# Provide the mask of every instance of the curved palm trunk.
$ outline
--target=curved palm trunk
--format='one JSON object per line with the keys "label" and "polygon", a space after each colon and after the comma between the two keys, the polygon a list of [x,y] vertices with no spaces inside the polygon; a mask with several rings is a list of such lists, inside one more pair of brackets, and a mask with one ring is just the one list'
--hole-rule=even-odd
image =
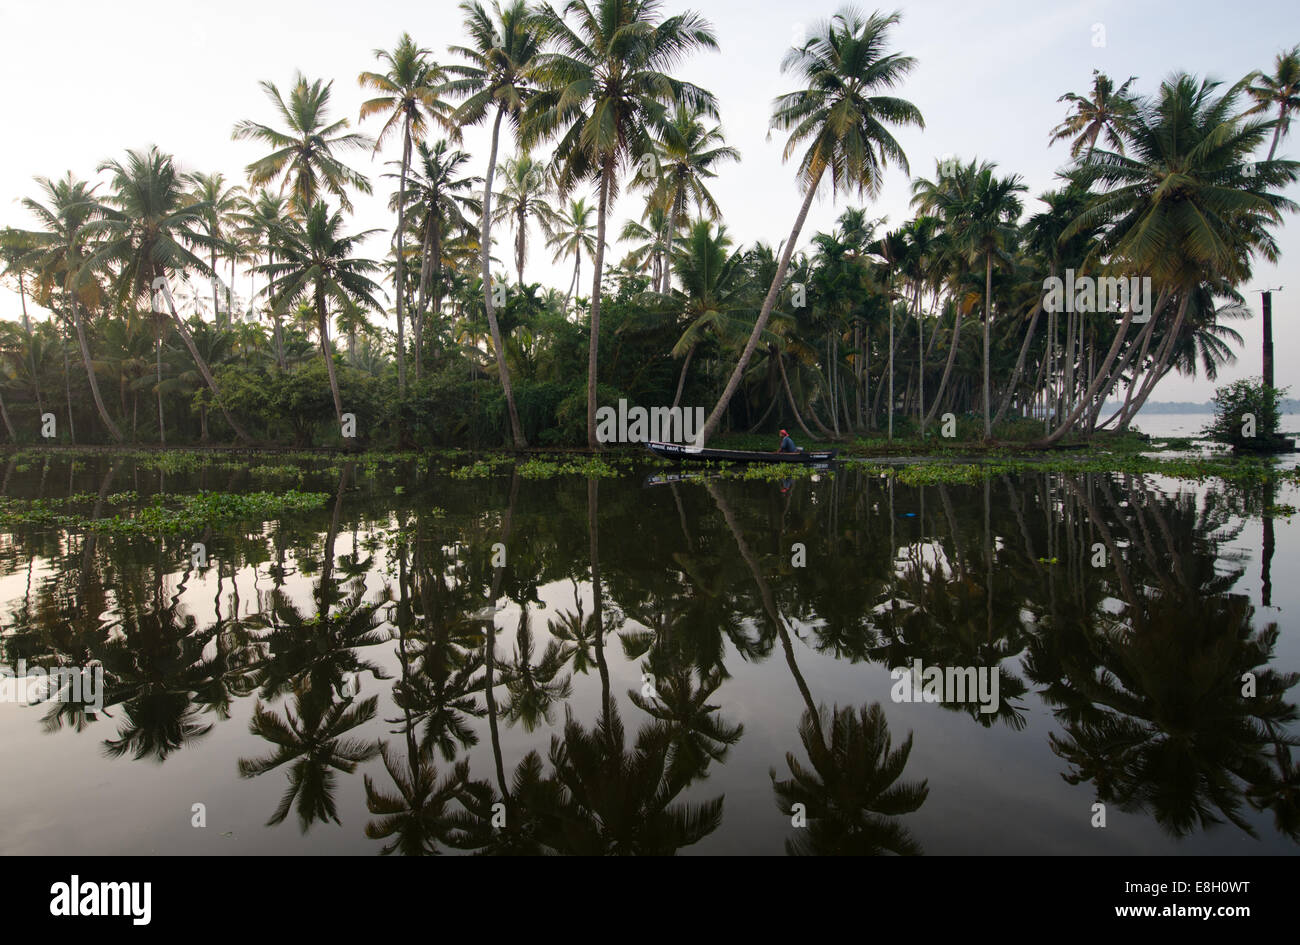
{"label": "curved palm trunk", "polygon": [[221,410],[226,420],[242,445],[249,445],[252,441],[241,426],[236,422],[223,401],[218,387],[208,365],[197,348],[192,337],[180,317],[175,307],[170,291],[164,287],[164,293],[173,322],[188,350],[197,368],[213,395],[215,402]]}
{"label": "curved palm trunk", "polygon": [[70,304],[83,362],[93,399],[102,421],[115,442],[122,443],[124,438],[120,430],[107,411],[95,374],[82,316],[80,308],[74,295],[69,291]]}
{"label": "curved palm trunk", "polygon": [[343,415],[340,392],[337,379],[328,332],[328,319],[323,286],[318,283],[316,289],[316,300],[318,321],[317,325],[322,355],[325,361],[338,423],[341,431],[343,422]]}
{"label": "curved palm trunk", "polygon": [[814,435],[809,431],[802,418],[794,400],[783,361],[783,354],[779,351],[775,353],[780,373],[782,384],[795,419],[800,428],[810,440],[815,439]]}
{"label": "curved palm trunk", "polygon": [[[485,176],[480,238],[481,246],[481,270],[486,314],[493,344],[500,379],[506,400],[515,449],[524,449],[527,445],[518,416],[501,334],[493,303],[490,269],[491,237],[490,233],[492,186],[498,151],[500,126],[505,113],[504,107],[498,107],[497,115],[493,126],[488,167]],[[594,438],[594,408],[589,422],[591,434]]]}
{"label": "curved palm trunk", "polygon": [[731,375],[725,388],[699,435],[697,443],[702,446],[716,429],[739,385],[773,310],[789,266],[794,247],[807,216],[821,176],[820,171],[814,180],[810,181],[805,198],[793,226],[757,320],[739,360]]}
{"label": "curved palm trunk", "polygon": [[951,374],[957,352],[961,325],[963,319],[960,304],[956,304],[954,308],[954,324],[952,340],[945,366],[938,389],[935,394],[930,411],[922,421],[923,429],[926,424],[933,422],[943,400]]}
{"label": "curved palm trunk", "polygon": [[696,346],[692,344],[687,353],[684,360],[672,405],[673,409],[677,408],[681,398],[688,369]]}
{"label": "curved palm trunk", "polygon": [[1011,378],[1005,395],[993,420],[994,425],[1000,422],[1014,395],[1017,384],[1022,374],[1028,350],[1035,332],[1036,325],[1043,306],[1041,297],[1033,309],[1029,326],[1019,354],[1018,359]]}
{"label": "curved palm trunk", "polygon": [[[399,395],[405,394],[407,375],[405,361],[405,344],[404,327],[405,305],[405,263],[404,258],[405,202],[406,182],[409,171],[412,147],[410,121],[409,115],[404,123],[402,160],[399,183],[398,220],[396,239],[396,249],[397,263],[395,277],[396,301],[398,382]],[[418,364],[419,353],[417,345],[416,359]]]}
{"label": "curved palm trunk", "polygon": [[599,445],[596,436],[596,418],[597,402],[599,322],[602,278],[608,207],[614,168],[612,159],[607,158],[601,176],[597,218],[597,244],[593,264],[594,271],[593,286],[590,308],[590,332],[588,362],[587,419],[589,449],[597,449]]}

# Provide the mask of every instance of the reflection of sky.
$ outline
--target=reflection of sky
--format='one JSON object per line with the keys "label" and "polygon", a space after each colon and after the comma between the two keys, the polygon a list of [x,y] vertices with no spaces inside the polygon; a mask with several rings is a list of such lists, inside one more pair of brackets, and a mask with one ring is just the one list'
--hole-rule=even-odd
{"label": "reflection of sky", "polygon": [[[361,773],[369,773],[385,791],[391,784],[377,759],[337,779],[337,801],[344,825],[315,824],[305,837],[297,830],[296,813],[276,828],[263,827],[286,785],[286,768],[246,781],[236,777],[236,759],[269,755],[272,746],[248,735],[253,699],[234,703],[231,717],[160,765],[103,757],[102,741],[116,732],[120,709],[85,733],[40,731],[42,709],[0,703],[0,736],[8,762],[0,768],[0,851],[7,853],[374,853],[379,845],[361,835],[367,819]],[[1273,833],[1271,815],[1242,811],[1263,838],[1255,842],[1230,825],[1172,841],[1149,816],[1124,814],[1111,805],[1105,830],[1090,827],[1093,787],[1064,783],[1064,761],[1052,754],[1046,736],[1059,728],[1033,691],[1025,699],[1027,726],[1019,733],[1001,725],[987,730],[964,714],[934,704],[890,702],[888,667],[835,661],[795,639],[795,657],[817,701],[843,706],[882,702],[896,747],[912,731],[915,743],[903,779],[928,781],[930,795],[919,811],[903,818],[927,853],[1135,854],[1140,853],[1234,854],[1295,853],[1295,845]],[[778,645],[762,664],[746,663],[729,650],[726,664],[732,675],[711,699],[728,723],[744,723],[745,733],[725,762],[683,796],[695,802],[726,794],[722,827],[688,853],[781,853],[790,818],[777,809],[769,771],[786,778],[786,752],[806,761],[796,730],[803,704]],[[1300,670],[1300,644],[1286,618],[1300,607],[1300,586],[1290,579],[1300,562],[1300,517],[1277,523],[1273,608],[1257,611],[1256,624],[1273,619],[1284,625],[1272,667],[1280,671]],[[629,750],[645,717],[625,696],[641,684],[639,665],[627,661],[613,635],[605,649]],[[551,737],[563,727],[564,706],[557,706],[550,726],[531,733],[501,723],[502,747],[507,776],[529,749],[546,757]],[[1253,520],[1224,552],[1242,552],[1244,572],[1234,592],[1248,593],[1258,608],[1261,523]],[[546,607],[530,611],[540,657],[547,620],[574,606],[572,585],[567,579],[538,589]],[[388,685],[365,676],[360,695],[380,695],[379,713],[363,734],[399,743]],[[202,626],[214,620],[215,570],[187,582],[183,604]],[[595,672],[575,678],[570,710],[588,728],[598,715],[599,679]],[[510,659],[519,610],[511,603],[497,615],[499,660]],[[485,719],[478,727],[482,741],[468,754],[474,776],[495,781]],[[0,578],[0,598],[7,612],[20,602],[28,576],[22,571]],[[288,586],[296,603],[309,613],[311,577],[292,573]],[[399,676],[392,643],[366,649],[363,656]],[[243,613],[254,607],[254,574],[246,569],[237,579]],[[383,586],[383,555],[379,553],[366,582],[370,597]],[[194,803],[206,804],[208,827],[202,831],[189,826]],[[1293,486],[1278,492],[1277,501],[1300,505],[1300,494]],[[338,536],[336,554],[352,552],[351,534]],[[590,586],[583,584],[584,614],[592,613]],[[263,571],[256,582],[265,590],[271,582]],[[1017,660],[1007,667],[1023,678]],[[33,587],[44,574],[37,564]],[[173,591],[180,574],[167,580]]]}

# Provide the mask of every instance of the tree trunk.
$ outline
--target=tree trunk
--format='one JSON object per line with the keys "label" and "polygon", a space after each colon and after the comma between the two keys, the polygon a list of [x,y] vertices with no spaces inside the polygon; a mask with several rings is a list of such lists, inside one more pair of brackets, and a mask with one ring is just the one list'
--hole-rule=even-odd
{"label": "tree trunk", "polygon": [[[491,237],[490,233],[492,188],[497,156],[501,123],[505,113],[504,106],[499,106],[492,130],[489,163],[485,177],[480,239],[481,245],[481,256],[480,267],[484,293],[485,309],[494,349],[499,375],[507,405],[513,440],[515,449],[524,449],[527,445],[518,416],[501,334],[494,307],[490,265]],[[594,437],[594,407],[589,420],[589,437]]]}
{"label": "tree trunk", "polygon": [[404,122],[402,159],[399,182],[398,219],[396,238],[396,268],[395,279],[396,301],[398,391],[400,396],[405,394],[407,377],[405,361],[405,343],[404,326],[405,304],[405,265],[404,256],[405,192],[410,163],[412,146],[410,120],[409,115]]}
{"label": "tree trunk", "polygon": [[209,367],[198,350],[188,330],[181,319],[174,305],[170,290],[164,285],[163,290],[173,322],[206,384],[212,392],[215,401],[242,445],[250,445],[251,441],[247,434],[231,415],[221,398],[220,393]]}
{"label": "tree trunk", "polygon": [[115,442],[122,443],[124,438],[120,430],[107,411],[95,374],[81,311],[74,294],[69,291],[68,295],[82,357],[94,403],[103,422]]}
{"label": "tree trunk", "polygon": [[1017,362],[1004,397],[1000,406],[993,420],[994,425],[1000,422],[1004,413],[1013,399],[1018,382],[1022,373],[1027,353],[1033,337],[1038,319],[1043,307],[1041,297],[1033,308],[1028,329],[1020,350]]}
{"label": "tree trunk", "polygon": [[601,172],[597,220],[597,244],[593,264],[594,271],[589,323],[590,330],[588,360],[587,409],[588,446],[592,449],[598,448],[596,433],[599,322],[604,254],[608,208],[614,168],[613,161],[607,157]]}
{"label": "tree trunk", "polygon": [[323,285],[318,281],[316,289],[316,299],[318,323],[318,332],[322,354],[325,362],[340,431],[342,430],[343,414],[340,391],[337,380],[328,331],[328,320]]}
{"label": "tree trunk", "polygon": [[672,408],[676,408],[679,404],[683,390],[688,368],[690,363],[696,346],[692,344],[687,353],[684,359],[672,406]]}
{"label": "tree trunk", "polygon": [[983,374],[982,395],[983,415],[986,440],[991,439],[991,432],[992,426],[990,414],[990,341],[992,316],[991,303],[991,287],[992,255],[991,251],[986,253],[986,275],[983,338]]}
{"label": "tree trunk", "polygon": [[797,239],[804,224],[821,178],[820,171],[816,178],[809,183],[806,195],[783,251],[777,268],[755,325],[723,392],[709,417],[697,441],[702,446],[713,433],[736,391],[773,310],[784,280]]}
{"label": "tree trunk", "polygon": [[922,421],[922,427],[933,421],[940,407],[952,370],[958,348],[959,336],[962,319],[962,313],[959,301],[954,304],[954,324],[952,340],[944,371],[941,377],[939,387],[935,395],[930,412]]}

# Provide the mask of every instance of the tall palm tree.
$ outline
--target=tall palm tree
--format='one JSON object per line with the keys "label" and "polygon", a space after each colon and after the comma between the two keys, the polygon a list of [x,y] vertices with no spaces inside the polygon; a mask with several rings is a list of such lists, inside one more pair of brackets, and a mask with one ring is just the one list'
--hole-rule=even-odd
{"label": "tall palm tree", "polygon": [[[290,210],[286,198],[263,188],[253,197],[246,199],[240,216],[242,237],[253,249],[254,262],[259,258],[265,258],[268,263],[275,261],[277,241],[287,222]],[[271,312],[274,361],[282,372],[287,369],[280,312]],[[253,304],[250,296],[250,311]]]}
{"label": "tall palm tree", "polygon": [[595,233],[591,218],[595,209],[587,203],[585,198],[570,199],[568,206],[557,212],[546,232],[547,246],[555,250],[552,262],[559,263],[568,256],[575,258],[574,273],[565,295],[564,304],[566,309],[579,283],[582,254],[595,255]]}
{"label": "tall palm tree", "polygon": [[[205,208],[202,214],[202,224],[208,238],[209,261],[212,271],[212,300],[214,322],[221,323],[223,314],[219,296],[219,280],[217,276],[217,257],[220,250],[233,256],[236,216],[242,205],[244,189],[237,185],[227,187],[224,175],[219,172],[208,174],[195,172],[187,175],[195,200]],[[227,323],[230,315],[228,304],[225,313]],[[229,288],[227,299],[234,289],[233,283]]]}
{"label": "tall palm tree", "polygon": [[545,162],[534,158],[526,149],[513,158],[509,159],[499,168],[505,181],[503,189],[496,195],[500,200],[493,214],[493,223],[509,222],[515,232],[514,254],[518,283],[523,286],[523,276],[527,255],[527,235],[530,218],[536,220],[545,233],[555,222],[558,216],[547,198],[551,191],[552,174]]}
{"label": "tall palm tree", "polygon": [[674,237],[688,222],[688,209],[693,205],[698,214],[717,221],[721,212],[705,181],[717,176],[717,167],[726,161],[740,161],[740,153],[736,148],[725,145],[720,126],[706,126],[700,113],[684,103],[679,103],[655,142],[652,165],[654,172],[645,183],[650,189],[647,210],[658,208],[665,211],[665,263],[658,291],[667,293],[671,288],[671,265]]}
{"label": "tall palm tree", "polygon": [[1057,102],[1069,102],[1073,107],[1071,114],[1051,132],[1050,143],[1071,139],[1071,156],[1077,159],[1086,145],[1085,162],[1091,160],[1099,138],[1104,138],[1109,145],[1121,153],[1123,149],[1122,131],[1133,110],[1133,99],[1128,90],[1137,77],[1130,76],[1117,90],[1110,78],[1098,70],[1093,69],[1093,90],[1086,97],[1075,93],[1064,93]]}
{"label": "tall palm tree", "polygon": [[47,199],[44,204],[30,198],[23,198],[23,206],[43,224],[44,230],[24,234],[24,264],[37,273],[37,288],[40,296],[52,299],[56,291],[75,328],[91,393],[101,419],[114,441],[123,442],[123,435],[107,410],[97,381],[86,332],[83,310],[85,305],[102,298],[101,286],[94,274],[93,225],[101,213],[95,195],[96,187],[75,179],[70,173],[56,182],[44,177],[36,179]]}
{"label": "tall palm tree", "polygon": [[1256,73],[1246,91],[1255,104],[1246,114],[1277,110],[1277,120],[1267,160],[1273,160],[1280,139],[1288,133],[1292,114],[1300,112],[1300,44],[1276,55],[1273,74]]}
{"label": "tall palm tree", "polygon": [[[376,153],[388,138],[400,130],[402,147],[397,203],[396,254],[399,262],[395,270],[398,384],[404,394],[406,382],[404,327],[406,298],[404,237],[406,232],[405,217],[407,210],[406,189],[411,165],[413,146],[423,142],[427,134],[431,117],[454,134],[457,127],[449,120],[452,109],[443,96],[449,88],[447,72],[431,59],[431,52],[418,46],[408,33],[403,33],[393,51],[376,49],[373,54],[387,68],[383,73],[369,71],[361,73],[358,81],[362,87],[375,90],[378,94],[361,105],[360,121],[374,115],[387,115],[386,120],[374,144]],[[416,349],[417,373],[419,369],[420,342],[417,330]]]}
{"label": "tall palm tree", "polygon": [[538,20],[524,0],[515,0],[504,8],[494,1],[490,12],[476,0],[466,0],[460,5],[473,46],[451,49],[468,61],[456,68],[462,77],[457,86],[469,93],[454,115],[456,123],[463,126],[475,124],[494,111],[487,171],[484,178],[480,233],[480,269],[485,310],[516,449],[527,445],[516,406],[500,327],[496,316],[490,267],[493,179],[496,167],[501,124],[506,117],[518,128],[526,104],[534,91],[534,76],[541,43]]}
{"label": "tall palm tree", "polygon": [[698,346],[710,336],[723,338],[743,334],[744,329],[740,312],[753,309],[750,286],[742,252],[729,252],[731,241],[722,225],[715,229],[708,220],[700,220],[693,225],[678,254],[678,271],[682,285],[680,292],[674,290],[673,298],[687,324],[671,353],[673,357],[683,359],[672,407],[679,405],[692,358]]}
{"label": "tall palm tree", "polygon": [[420,272],[415,321],[421,326],[428,311],[439,312],[445,287],[443,268],[447,237],[452,234],[475,230],[470,218],[477,219],[480,203],[469,191],[482,180],[476,176],[462,176],[462,170],[471,158],[466,152],[450,149],[447,141],[441,139],[430,146],[425,140],[416,145],[416,156],[408,175],[407,201],[417,213],[414,218],[421,240]]}
{"label": "tall palm tree", "polygon": [[713,94],[667,73],[686,55],[700,49],[718,48],[711,26],[696,12],[660,19],[660,0],[568,0],[563,15],[547,4],[540,13],[543,29],[552,48],[538,69],[543,89],[530,104],[524,131],[524,145],[558,137],[555,155],[561,166],[559,181],[564,194],[580,181],[593,181],[598,187],[596,250],[590,310],[588,368],[588,445],[596,449],[596,406],[600,309],[608,211],[618,189],[620,169],[652,151],[654,138],[664,134],[667,108],[680,104],[712,117],[718,114]]}
{"label": "tall palm tree", "polygon": [[338,422],[343,425],[343,409],[329,336],[329,302],[341,313],[360,308],[382,311],[381,287],[369,277],[381,269],[379,262],[355,255],[359,245],[376,230],[347,235],[342,233],[343,211],[331,209],[320,199],[310,208],[303,222],[291,219],[278,236],[277,260],[260,267],[270,282],[267,289],[274,312],[283,314],[301,302],[310,302],[314,308],[322,356],[325,361]]}
{"label": "tall palm tree", "polygon": [[798,177],[806,192],[753,330],[717,404],[703,426],[700,443],[711,437],[740,383],[775,306],[798,238],[820,183],[829,170],[832,193],[852,189],[861,194],[876,195],[890,162],[908,171],[906,156],[889,129],[889,125],[925,127],[920,111],[912,102],[880,92],[894,89],[915,66],[915,59],[889,51],[889,35],[901,15],[874,14],[866,19],[849,7],[815,26],[808,41],[786,53],[781,70],[798,74],[806,86],[777,98],[771,127],[790,132],[782,157],[789,159],[801,145],[808,144],[799,164]]}
{"label": "tall palm tree", "polygon": [[100,218],[92,225],[103,240],[96,257],[116,263],[119,298],[134,301],[148,297],[151,309],[156,312],[160,293],[174,325],[231,429],[243,444],[251,440],[227,409],[210,369],[176,309],[169,286],[171,277],[191,270],[212,276],[207,264],[188,247],[206,247],[209,238],[201,232],[205,204],[193,201],[183,188],[185,178],[176,167],[173,158],[152,147],[146,152],[128,151],[125,163],[110,160],[99,167],[111,175],[113,192],[100,204]]}
{"label": "tall palm tree", "polygon": [[298,72],[286,100],[273,82],[263,81],[260,85],[283,122],[284,131],[249,120],[240,121],[234,126],[232,137],[237,140],[256,140],[272,148],[271,153],[248,165],[246,169],[252,187],[266,186],[279,178],[281,193],[288,189],[295,211],[304,214],[325,192],[337,196],[344,211],[353,209],[346,190],[352,187],[365,194],[371,193],[371,185],[365,176],[345,165],[340,158],[341,152],[368,150],[374,145],[366,135],[343,132],[350,126],[347,118],[328,123],[328,115],[332,84],[319,79],[311,82]]}

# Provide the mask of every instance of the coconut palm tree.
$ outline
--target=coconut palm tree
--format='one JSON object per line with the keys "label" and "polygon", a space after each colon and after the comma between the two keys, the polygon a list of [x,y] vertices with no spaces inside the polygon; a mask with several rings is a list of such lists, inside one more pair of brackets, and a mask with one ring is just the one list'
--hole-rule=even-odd
{"label": "coconut palm tree", "polygon": [[694,50],[718,48],[712,27],[694,11],[660,19],[660,0],[569,0],[562,14],[547,4],[540,13],[542,28],[552,48],[537,69],[542,89],[529,105],[522,143],[526,146],[557,138],[555,158],[560,164],[559,181],[561,193],[568,193],[579,181],[592,181],[598,188],[596,246],[589,328],[587,420],[589,447],[597,448],[596,425],[599,327],[607,217],[618,190],[620,169],[653,151],[653,141],[667,129],[666,110],[680,103],[704,115],[717,116],[713,94],[667,72]]}
{"label": "coconut palm tree", "polygon": [[431,146],[423,140],[416,147],[416,157],[408,173],[407,199],[417,214],[413,217],[421,242],[419,287],[414,318],[417,326],[417,352],[427,311],[439,313],[445,288],[444,265],[447,238],[457,232],[470,232],[476,228],[470,221],[478,218],[480,203],[470,190],[482,180],[476,176],[461,176],[463,167],[470,161],[470,154],[451,148],[446,140],[439,140]]}
{"label": "coconut palm tree", "polygon": [[111,174],[113,191],[101,204],[94,231],[103,239],[96,253],[97,259],[116,265],[118,298],[134,302],[148,297],[151,309],[157,313],[160,294],[176,329],[227,422],[242,444],[251,440],[227,409],[213,375],[176,309],[170,287],[170,278],[193,271],[212,277],[208,265],[188,247],[205,248],[209,239],[201,231],[205,206],[194,201],[183,189],[185,179],[171,157],[152,147],[146,152],[128,151],[126,162],[107,161],[98,168]]}
{"label": "coconut palm tree", "polygon": [[701,113],[680,102],[656,139],[651,160],[642,163],[642,182],[649,190],[647,209],[662,209],[665,213],[665,264],[657,290],[666,293],[671,289],[671,265],[674,237],[689,222],[688,209],[693,205],[697,214],[717,221],[721,211],[705,182],[717,176],[717,167],[726,161],[740,161],[740,153],[736,148],[725,145],[720,126],[705,126]]}
{"label": "coconut palm tree", "polygon": [[545,162],[536,159],[526,150],[502,164],[499,169],[505,182],[502,190],[496,196],[499,201],[493,213],[493,224],[509,222],[515,232],[514,258],[519,286],[524,284],[523,272],[527,257],[527,233],[530,219],[535,219],[545,233],[556,221],[557,214],[547,198],[551,191],[552,174]]}
{"label": "coconut palm tree", "polygon": [[888,126],[925,126],[920,111],[909,101],[882,93],[894,89],[914,67],[915,59],[889,51],[889,34],[900,18],[899,14],[874,14],[866,19],[850,8],[815,26],[807,42],[787,52],[781,71],[797,73],[805,87],[777,98],[771,127],[789,132],[783,158],[789,158],[806,143],[797,173],[805,195],[750,337],[700,436],[701,444],[712,435],[742,379],[775,306],[798,238],[822,178],[829,172],[832,193],[850,189],[869,196],[878,193],[886,169],[892,162],[908,172],[907,158]]}
{"label": "coconut palm tree", "polygon": [[329,303],[334,303],[337,314],[357,309],[382,310],[380,286],[369,277],[382,268],[378,262],[355,255],[358,247],[375,229],[345,236],[342,231],[344,221],[341,210],[332,211],[321,199],[309,209],[303,222],[291,219],[278,233],[276,260],[261,267],[269,282],[267,290],[274,313],[283,314],[301,302],[310,302],[314,308],[321,353],[326,365],[337,418],[341,428],[343,421],[343,409],[329,336]]}
{"label": "coconut palm tree", "polygon": [[305,215],[309,208],[326,193],[336,195],[344,211],[353,209],[346,190],[349,186],[365,194],[371,193],[371,185],[366,177],[342,163],[341,153],[367,150],[373,147],[372,139],[364,135],[344,132],[349,126],[347,119],[327,122],[333,82],[309,81],[298,72],[286,100],[273,82],[263,81],[260,85],[283,122],[284,131],[249,120],[237,122],[231,134],[235,140],[257,140],[273,149],[271,153],[247,166],[246,170],[251,187],[263,187],[280,178],[280,192],[288,190],[295,210]]}
{"label": "coconut palm tree", "polygon": [[716,227],[703,218],[693,225],[678,253],[678,272],[683,288],[673,291],[673,298],[687,324],[671,352],[673,357],[683,359],[672,407],[679,405],[692,358],[699,345],[709,337],[727,338],[742,335],[745,327],[740,313],[752,309],[752,294],[742,252],[729,252],[731,241],[722,225]]}
{"label": "coconut palm tree", "polygon": [[1103,138],[1113,148],[1123,153],[1122,129],[1132,114],[1134,101],[1128,90],[1137,77],[1130,76],[1117,90],[1110,78],[1098,70],[1093,69],[1093,90],[1086,96],[1075,93],[1066,93],[1058,98],[1058,102],[1069,102],[1073,107],[1071,114],[1051,132],[1050,143],[1071,139],[1071,156],[1077,159],[1086,145],[1085,162],[1091,160],[1099,139]]}
{"label": "coconut palm tree", "polygon": [[76,179],[70,173],[60,180],[38,178],[37,182],[45,196],[45,204],[31,198],[23,198],[22,205],[42,223],[43,231],[23,233],[24,264],[36,274],[38,297],[52,301],[57,293],[60,306],[65,308],[75,328],[91,393],[101,419],[114,441],[123,442],[123,435],[106,408],[96,377],[85,326],[84,307],[102,300],[102,286],[96,278],[92,226],[100,215],[100,206],[95,196],[97,187]]}
{"label": "coconut palm tree", "polygon": [[[1063,235],[1067,239],[1090,225],[1103,230],[1088,259],[1106,259],[1110,272],[1130,276],[1150,276],[1157,298],[1144,332],[1152,332],[1161,319],[1167,301],[1176,300],[1173,324],[1166,329],[1126,416],[1135,414],[1165,371],[1177,344],[1198,284],[1208,279],[1236,286],[1249,277],[1252,255],[1275,261],[1278,249],[1268,227],[1281,221],[1282,213],[1300,208],[1277,191],[1300,177],[1300,161],[1248,161],[1273,126],[1271,122],[1240,115],[1235,109],[1250,77],[1219,93],[1221,83],[1178,73],[1165,81],[1156,96],[1140,99],[1123,131],[1126,153],[1108,152],[1069,173],[1070,178],[1082,187],[1097,185],[1098,193]],[[1040,443],[1048,446],[1066,436],[1097,396],[1113,386],[1112,370],[1134,313],[1125,311],[1111,345],[1082,399]]]}
{"label": "coconut palm tree", "polygon": [[[219,172],[211,174],[195,172],[187,175],[187,180],[191,186],[193,199],[203,206],[202,225],[208,238],[209,260],[212,272],[212,300],[214,321],[221,324],[223,313],[227,324],[230,320],[229,304],[223,306],[219,297],[219,279],[217,275],[217,258],[219,250],[233,257],[235,250],[235,235],[236,216],[242,205],[244,190],[239,185],[227,186],[224,175]],[[234,289],[233,283],[228,289],[227,302]]]}
{"label": "coconut palm tree", "polygon": [[[361,87],[375,90],[377,95],[363,103],[360,110],[360,121],[374,115],[387,115],[386,120],[374,144],[375,152],[395,133],[400,132],[402,142],[401,165],[396,209],[398,218],[395,233],[397,260],[404,262],[405,215],[407,211],[406,189],[412,160],[413,146],[423,142],[428,133],[430,118],[454,134],[458,133],[457,126],[449,120],[453,107],[442,97],[450,88],[446,71],[431,59],[431,52],[418,46],[408,33],[403,33],[393,51],[376,49],[373,54],[386,67],[384,72],[362,72],[358,80]],[[406,296],[404,263],[396,266],[397,359],[399,392],[405,392],[406,378],[404,329]],[[420,338],[417,330],[416,357],[418,373]]]}
{"label": "coconut palm tree", "polygon": [[504,8],[494,1],[490,12],[476,0],[467,0],[460,5],[472,43],[471,47],[452,47],[452,52],[463,56],[467,62],[456,67],[461,78],[456,86],[469,94],[456,111],[454,120],[461,126],[473,125],[494,113],[487,170],[484,180],[480,233],[480,267],[484,305],[500,379],[507,404],[514,447],[523,448],[527,443],[518,415],[500,328],[497,321],[490,268],[493,183],[502,122],[508,116],[517,129],[526,104],[534,91],[534,78],[541,42],[538,19],[523,0],[515,0]]}
{"label": "coconut palm tree", "polygon": [[920,808],[928,796],[927,782],[899,782],[913,745],[912,734],[895,749],[879,702],[858,709],[834,707],[829,714],[820,705],[816,714],[805,709],[798,731],[812,768],[806,768],[791,752],[785,757],[792,778],[777,781],[775,769],[770,773],[779,808],[788,814],[798,803],[807,815],[806,834],[785,842],[788,854],[919,855],[922,848],[897,818]]}
{"label": "coconut palm tree", "polygon": [[568,206],[557,213],[546,231],[547,246],[555,250],[552,262],[559,263],[568,256],[575,258],[574,274],[564,298],[565,311],[579,283],[582,254],[594,255],[595,247],[594,227],[591,219],[594,209],[584,198],[570,199]]}
{"label": "coconut palm tree", "polygon": [[[262,189],[254,197],[246,199],[240,216],[242,237],[253,249],[254,262],[259,258],[265,258],[268,263],[274,263],[278,238],[288,220],[290,209],[286,199],[281,195]],[[273,312],[271,316],[273,328],[272,337],[275,361],[281,372],[287,369],[280,312]],[[252,300],[250,296],[250,312],[252,309]]]}
{"label": "coconut palm tree", "polygon": [[1255,104],[1246,114],[1263,113],[1276,109],[1277,119],[1267,159],[1273,160],[1280,139],[1288,133],[1292,114],[1300,112],[1300,44],[1277,55],[1272,74],[1256,73],[1246,91]]}

